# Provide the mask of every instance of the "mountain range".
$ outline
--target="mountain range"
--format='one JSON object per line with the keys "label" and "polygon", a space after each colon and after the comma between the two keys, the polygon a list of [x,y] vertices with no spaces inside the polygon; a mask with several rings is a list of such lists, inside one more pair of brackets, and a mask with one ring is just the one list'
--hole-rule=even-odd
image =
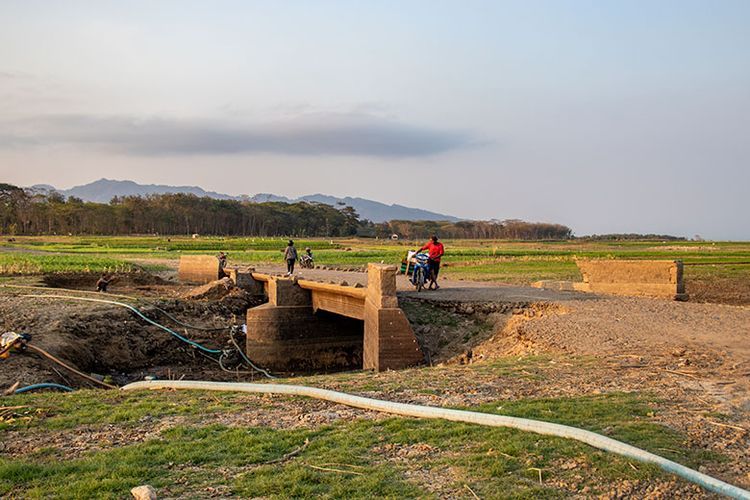
{"label": "mountain range", "polygon": [[392,220],[405,220],[460,221],[457,217],[395,204],[390,205],[376,201],[357,197],[346,197],[342,198],[323,194],[314,194],[293,198],[267,193],[260,193],[252,196],[246,195],[234,196],[205,190],[197,186],[144,185],[128,180],[112,180],[104,178],[93,182],[63,190],[49,185],[34,185],[32,189],[51,191],[56,191],[66,197],[71,196],[87,201],[102,203],[109,203],[114,196],[142,196],[154,194],[184,193],[217,199],[259,202],[275,202],[292,203],[304,201],[322,203],[334,206],[350,206],[356,210],[360,217],[377,223]]}

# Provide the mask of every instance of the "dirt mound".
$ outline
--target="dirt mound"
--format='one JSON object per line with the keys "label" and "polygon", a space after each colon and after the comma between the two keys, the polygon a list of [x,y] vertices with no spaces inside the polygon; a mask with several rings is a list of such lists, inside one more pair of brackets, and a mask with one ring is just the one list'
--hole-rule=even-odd
{"label": "dirt mound", "polygon": [[237,288],[231,278],[226,277],[219,280],[216,280],[201,286],[192,289],[182,295],[182,298],[190,300],[200,300],[207,299],[218,300],[230,294],[230,293]]}
{"label": "dirt mound", "polygon": [[[52,273],[44,275],[42,280],[45,285],[51,288],[60,288],[90,290],[95,290],[97,280],[101,277],[101,273],[89,272],[67,272],[65,273]],[[115,279],[112,284],[116,286],[134,288],[139,286],[156,285],[165,285],[170,283],[159,277],[144,271],[134,271],[136,272],[118,273],[114,273]]]}

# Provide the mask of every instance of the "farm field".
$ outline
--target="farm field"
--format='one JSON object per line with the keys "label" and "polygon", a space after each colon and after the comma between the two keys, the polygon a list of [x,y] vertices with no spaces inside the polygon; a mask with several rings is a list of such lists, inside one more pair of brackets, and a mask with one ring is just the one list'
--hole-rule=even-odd
{"label": "farm field", "polygon": [[[686,285],[692,300],[733,304],[750,304],[750,243],[742,242],[569,241],[553,242],[530,242],[467,240],[447,241],[442,273],[449,279],[525,284],[540,280],[581,280],[575,259],[680,259],[684,262]],[[0,245],[0,275],[29,275],[53,272],[108,271],[131,271],[138,268],[156,272],[175,269],[181,254],[229,252],[229,265],[282,264],[282,251],[287,239],[275,238],[102,237],[17,237],[13,243],[3,241]],[[417,248],[423,242],[405,241],[394,242],[370,239],[301,239],[295,243],[298,248],[312,247],[318,265],[338,267],[361,267],[370,262],[400,263],[407,250]]]}
{"label": "farm field", "polygon": [[[461,240],[446,241],[445,284],[439,292],[399,292],[399,301],[429,361],[417,368],[386,372],[278,373],[277,383],[322,387],[385,400],[516,416],[576,426],[632,444],[744,488],[750,488],[750,289],[750,243],[712,242],[536,242]],[[0,361],[0,392],[15,383],[59,382],[80,389],[70,393],[38,392],[0,396],[0,496],[11,498],[70,497],[126,497],[130,488],[147,482],[166,498],[226,497],[423,498],[651,497],[712,498],[705,490],[652,466],[601,451],[577,442],[509,429],[396,417],[305,398],[191,391],[105,391],[26,352]],[[0,328],[33,334],[33,342],[81,369],[119,386],[146,378],[265,382],[257,373],[218,366],[123,308],[50,297],[54,294],[88,298],[95,278],[104,271],[122,275],[111,291],[136,296],[130,303],[167,323],[165,313],[199,328],[177,328],[197,342],[219,349],[227,346],[226,325],[241,323],[248,308],[259,304],[239,295],[220,300],[186,300],[183,293],[191,288],[175,280],[179,255],[229,252],[229,265],[280,268],[285,238],[103,237],[18,237],[0,242]],[[684,264],[689,303],[642,298],[561,296],[559,300],[517,303],[499,312],[491,299],[540,279],[579,280],[576,258],[629,259],[682,259]],[[354,271],[371,262],[397,263],[418,242],[359,239],[301,239],[295,245],[313,248],[321,277],[359,279]],[[435,300],[452,289],[477,292],[465,299]]]}

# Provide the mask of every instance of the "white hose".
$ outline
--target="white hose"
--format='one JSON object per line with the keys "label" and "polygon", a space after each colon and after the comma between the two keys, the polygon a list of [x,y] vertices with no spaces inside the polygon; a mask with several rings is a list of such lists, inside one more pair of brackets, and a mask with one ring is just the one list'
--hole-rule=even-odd
{"label": "white hose", "polygon": [[509,427],[526,431],[578,440],[591,446],[643,462],[656,464],[663,469],[714,492],[738,499],[750,499],[750,492],[641,449],[596,433],[564,425],[528,419],[484,413],[392,402],[357,396],[331,390],[295,385],[242,383],[199,381],[162,381],[156,380],[131,383],[121,388],[125,390],[152,389],[186,389],[280,394],[311,397],[359,408],[406,416],[425,418],[437,418],[496,427]]}

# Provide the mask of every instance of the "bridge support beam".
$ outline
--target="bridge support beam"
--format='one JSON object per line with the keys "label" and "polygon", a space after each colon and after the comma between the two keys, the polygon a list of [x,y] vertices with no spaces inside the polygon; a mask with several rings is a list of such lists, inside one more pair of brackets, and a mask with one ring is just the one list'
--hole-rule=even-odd
{"label": "bridge support beam", "polygon": [[260,365],[276,371],[323,371],[356,367],[362,364],[363,326],[361,321],[323,311],[313,312],[311,291],[300,288],[292,279],[274,278],[268,281],[269,303],[247,310],[247,354]]}
{"label": "bridge support beam", "polygon": [[407,318],[398,305],[396,294],[396,266],[377,264],[368,264],[368,284],[364,307],[364,343],[363,368],[378,371],[404,368],[422,363],[424,358]]}

